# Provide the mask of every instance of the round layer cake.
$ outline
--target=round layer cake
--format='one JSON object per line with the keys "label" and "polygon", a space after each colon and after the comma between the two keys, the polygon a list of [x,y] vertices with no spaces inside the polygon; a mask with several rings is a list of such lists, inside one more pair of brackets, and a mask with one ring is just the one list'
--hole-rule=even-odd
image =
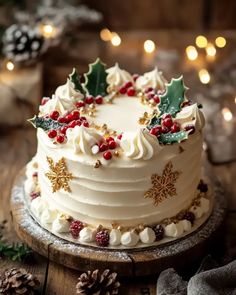
{"label": "round layer cake", "polygon": [[143,75],[133,75],[119,68],[118,64],[108,69],[98,60],[89,66],[89,72],[85,74],[85,83],[81,83],[77,73],[74,69],[65,85],[59,86],[51,98],[43,98],[38,115],[29,121],[37,128],[38,146],[36,156],[27,166],[27,179],[25,183],[26,194],[31,200],[30,210],[32,214],[41,225],[55,234],[75,242],[106,247],[132,247],[162,243],[167,238],[178,238],[190,232],[202,223],[210,213],[210,195],[207,186],[201,179],[202,128],[204,127],[204,117],[198,105],[187,99],[185,95],[186,88],[181,77],[167,82],[157,68]]}

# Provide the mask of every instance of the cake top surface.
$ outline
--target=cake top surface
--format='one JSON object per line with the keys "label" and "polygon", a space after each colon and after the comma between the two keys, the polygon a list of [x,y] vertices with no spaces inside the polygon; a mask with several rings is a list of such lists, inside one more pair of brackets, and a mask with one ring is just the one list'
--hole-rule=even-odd
{"label": "cake top surface", "polygon": [[84,76],[85,82],[81,84],[81,80],[75,68],[69,76],[65,84],[57,88],[52,98],[44,97],[39,108],[39,114],[30,120],[34,126],[43,130],[48,141],[52,142],[57,148],[72,148],[75,154],[85,154],[93,157],[99,154],[106,160],[111,160],[113,156],[120,156],[134,160],[148,160],[159,153],[166,145],[177,144],[187,140],[196,133],[200,133],[204,125],[204,117],[197,104],[190,101],[185,94],[187,89],[184,84],[183,78],[173,79],[168,83],[157,67],[143,75],[131,74],[125,70],[121,69],[117,63],[109,69],[98,59],[93,63],[89,65],[89,71]]}

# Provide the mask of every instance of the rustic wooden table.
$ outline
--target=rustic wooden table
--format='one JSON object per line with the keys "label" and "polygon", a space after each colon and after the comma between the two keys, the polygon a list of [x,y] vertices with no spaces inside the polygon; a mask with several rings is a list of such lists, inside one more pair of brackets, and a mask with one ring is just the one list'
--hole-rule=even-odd
{"label": "rustic wooden table", "polygon": [[[6,227],[3,233],[5,238],[10,242],[14,242],[18,241],[11,222],[11,216],[9,202],[10,192],[14,178],[22,167],[29,161],[36,151],[36,143],[35,130],[29,126],[14,129],[5,128],[0,129],[0,222],[7,220]],[[41,285],[41,294],[53,294],[62,295],[75,294],[75,287],[78,275],[78,272],[71,270],[52,262],[36,253],[25,262],[12,262],[6,259],[0,260],[0,270],[14,266],[23,266],[29,271],[33,273],[39,278]],[[231,163],[215,166],[209,165],[210,173],[216,175],[222,183],[225,189],[229,204],[228,214],[222,239],[223,243],[222,254],[217,258],[222,262],[226,262],[236,257],[236,184],[235,180],[236,174],[236,162],[229,162]],[[102,46],[92,46],[88,47],[91,52],[90,56],[100,56],[110,64],[116,60],[118,55],[123,58],[122,63],[123,67],[127,63],[129,68],[139,71],[143,66],[140,64],[130,62],[129,49],[137,47],[133,40],[139,40],[133,35],[129,37],[130,42],[123,45],[123,49],[127,54],[122,54],[122,49],[114,48],[110,51]],[[134,280],[121,279],[122,286],[121,291],[121,295],[156,294],[156,277],[151,277]],[[65,75],[71,70],[71,62],[67,65],[61,65],[59,59],[55,62],[53,66],[50,65],[50,57],[44,69],[47,78],[44,84],[46,92],[49,95],[57,85],[64,81]],[[159,32],[158,37],[164,41],[163,47],[169,47],[173,40],[180,40],[166,33]],[[181,52],[184,52],[184,46],[189,45],[188,40],[194,40],[192,33],[187,33],[181,37],[182,42],[176,42],[177,45],[181,44]],[[142,57],[139,51],[131,60],[142,62]],[[85,63],[79,67],[80,71],[87,70]],[[175,67],[175,73],[181,73],[183,70]],[[22,112],[22,121],[29,116]],[[81,50],[76,50],[76,54],[84,52],[82,46]],[[174,36],[178,37],[178,32],[174,32]],[[187,79],[191,80],[189,75],[187,72]],[[146,33],[143,33],[143,40]],[[95,45],[98,43],[95,39]],[[173,72],[172,68],[169,72]],[[153,39],[155,34],[153,32]]]}

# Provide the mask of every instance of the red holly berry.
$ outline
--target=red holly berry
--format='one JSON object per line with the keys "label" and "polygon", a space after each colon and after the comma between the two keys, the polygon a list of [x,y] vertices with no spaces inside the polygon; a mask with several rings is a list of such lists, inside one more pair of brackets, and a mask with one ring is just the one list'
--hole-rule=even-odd
{"label": "red holly berry", "polygon": [[95,99],[96,104],[102,104],[103,102],[103,97],[100,95],[98,95]]}
{"label": "red holly berry", "polygon": [[62,135],[58,135],[56,138],[56,141],[59,143],[63,143],[65,139],[66,138]]}
{"label": "red holly berry", "polygon": [[189,131],[188,134],[193,134],[195,131],[195,126],[193,125],[189,125],[185,126],[184,130],[187,131]]}
{"label": "red holly berry", "polygon": [[154,135],[155,136],[161,135],[160,134],[162,131],[162,127],[160,126],[156,126],[154,127],[150,130],[150,134]]}
{"label": "red holly berry", "polygon": [[48,137],[51,138],[55,138],[57,135],[57,131],[53,129],[51,130],[49,130],[48,133]]}
{"label": "red holly berry", "polygon": [[66,121],[65,117],[60,116],[57,120],[58,122],[62,123],[66,123]]}
{"label": "red holly berry", "polygon": [[109,147],[109,149],[115,149],[117,147],[117,143],[114,141],[109,141],[108,145]]}
{"label": "red holly berry", "polygon": [[147,98],[150,99],[154,98],[155,94],[151,92],[147,94]]}
{"label": "red holly berry", "polygon": [[41,105],[44,105],[48,102],[50,98],[48,97],[43,97],[41,101]]}
{"label": "red holly berry", "polygon": [[145,93],[146,93],[150,92],[154,90],[152,87],[148,87],[145,89]]}
{"label": "red holly berry", "polygon": [[158,104],[160,103],[160,97],[158,95],[154,95],[153,100],[154,98],[155,103]]}
{"label": "red holly berry", "polygon": [[122,87],[119,89],[119,93],[122,94],[126,94],[127,90],[125,87]]}
{"label": "red holly berry", "polygon": [[106,160],[110,160],[112,157],[112,153],[109,151],[105,151],[103,154],[104,159]]}
{"label": "red holly berry", "polygon": [[164,114],[162,117],[163,120],[167,118],[172,118],[171,114]]}
{"label": "red holly berry", "polygon": [[88,104],[92,104],[94,101],[94,97],[90,95],[91,96],[86,97],[85,99],[85,103]]}
{"label": "red holly berry", "polygon": [[32,177],[38,177],[38,172],[35,171],[32,175]]}
{"label": "red holly berry", "polygon": [[114,141],[114,138],[110,136],[111,137],[106,138],[106,142],[109,143],[110,141]]}
{"label": "red holly berry", "polygon": [[31,200],[33,200],[39,197],[40,197],[40,192],[31,192],[30,194]]}
{"label": "red holly berry", "polygon": [[71,114],[74,120],[75,120],[79,119],[80,115],[79,111],[75,110],[71,113]]}
{"label": "red holly berry", "polygon": [[84,226],[82,222],[78,220],[75,220],[71,222],[70,226],[69,230],[70,228],[70,232],[73,237],[74,238],[78,238],[79,236],[80,231],[82,230]]}
{"label": "red holly berry", "polygon": [[139,74],[133,74],[133,76],[132,76],[134,81],[136,81],[139,76]]}
{"label": "red holly berry", "polygon": [[178,123],[176,122],[175,121],[171,127],[171,133],[175,133],[180,131],[180,127]]}
{"label": "red holly berry", "polygon": [[56,120],[57,120],[59,116],[59,112],[55,110],[56,111],[51,112],[49,116],[50,116],[51,119]]}
{"label": "red holly berry", "polygon": [[84,107],[85,106],[85,102],[81,101],[77,101],[79,102],[75,102],[77,103],[75,104],[77,108]]}
{"label": "red holly berry", "polygon": [[168,127],[164,126],[162,126],[161,129],[161,133],[168,133],[170,131]]}
{"label": "red holly berry", "polygon": [[67,122],[68,123],[74,120],[72,113],[71,113],[65,116],[66,123]]}
{"label": "red holly berry", "polygon": [[170,128],[173,124],[172,118],[164,118],[166,119],[162,120],[162,125],[167,127]]}
{"label": "red holly berry", "polygon": [[63,126],[63,128],[62,126],[60,130],[62,134],[66,134],[66,132],[68,128],[68,126]]}
{"label": "red holly berry", "polygon": [[68,128],[73,128],[77,125],[77,121],[75,120],[72,121],[68,124]]}
{"label": "red holly berry", "polygon": [[87,119],[87,118],[83,116],[81,117],[80,118],[81,121],[86,121]]}
{"label": "red holly berry", "polygon": [[133,83],[130,81],[129,81],[125,83],[124,87],[127,89],[133,86]]}
{"label": "red holly berry", "polygon": [[106,151],[108,149],[108,145],[105,143],[101,143],[99,147],[99,151],[102,152]]}
{"label": "red holly berry", "polygon": [[121,140],[122,138],[122,134],[119,134],[117,137],[118,140]]}
{"label": "red holly berry", "polygon": [[129,87],[131,88],[128,88],[127,93],[128,96],[134,96],[135,94],[135,89],[133,87]]}
{"label": "red holly berry", "polygon": [[89,123],[86,121],[84,121],[83,124],[84,127],[88,128],[89,127]]}
{"label": "red holly berry", "polygon": [[96,237],[95,237],[97,245],[103,247],[107,247],[109,244],[109,234],[107,230],[102,230],[96,233]]}

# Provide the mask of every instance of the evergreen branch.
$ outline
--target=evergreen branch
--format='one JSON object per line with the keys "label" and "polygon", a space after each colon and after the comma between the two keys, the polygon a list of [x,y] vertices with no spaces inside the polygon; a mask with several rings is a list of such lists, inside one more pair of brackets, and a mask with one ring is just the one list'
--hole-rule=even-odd
{"label": "evergreen branch", "polygon": [[32,251],[27,245],[20,243],[7,244],[7,243],[2,240],[0,240],[0,255],[1,257],[5,257],[10,259],[13,261],[21,261],[30,254],[32,253]]}

